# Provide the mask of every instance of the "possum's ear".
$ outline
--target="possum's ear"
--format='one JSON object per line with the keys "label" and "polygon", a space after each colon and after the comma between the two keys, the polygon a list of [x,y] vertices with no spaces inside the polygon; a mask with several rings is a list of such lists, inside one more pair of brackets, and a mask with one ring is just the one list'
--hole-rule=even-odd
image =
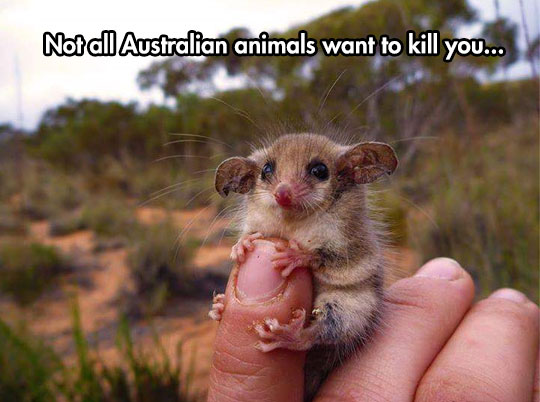
{"label": "possum's ear", "polygon": [[368,142],[355,145],[346,150],[338,159],[336,163],[336,169],[338,173],[338,179],[347,182],[359,184],[371,183],[384,174],[388,175],[393,173],[397,167],[398,161],[394,150],[388,145],[384,143],[374,142]]}
{"label": "possum's ear", "polygon": [[257,164],[251,159],[239,157],[233,157],[226,160],[219,165],[216,171],[215,180],[215,187],[218,193],[223,197],[227,197],[230,191],[243,194],[249,192],[255,184],[258,170]]}

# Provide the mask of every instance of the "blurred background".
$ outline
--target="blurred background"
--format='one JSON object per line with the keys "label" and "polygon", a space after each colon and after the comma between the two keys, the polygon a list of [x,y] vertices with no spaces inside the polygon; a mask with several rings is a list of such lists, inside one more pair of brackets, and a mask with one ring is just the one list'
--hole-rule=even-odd
{"label": "blurred background", "polygon": [[[223,289],[230,267],[228,255],[234,241],[235,199],[221,200],[213,188],[213,170],[226,157],[246,153],[267,134],[312,130],[342,133],[353,141],[378,140],[393,144],[401,162],[397,174],[373,187],[373,201],[389,226],[394,266],[387,283],[414,272],[428,258],[447,255],[459,261],[474,277],[479,298],[502,286],[516,287],[538,303],[539,267],[539,3],[529,0],[366,1],[230,2],[209,1],[185,6],[181,2],[153,1],[152,7],[123,2],[22,1],[0,1],[1,42],[0,89],[0,401],[74,401],[188,401],[204,398],[216,325],[206,318],[213,290]],[[116,29],[119,37],[131,29],[138,37],[185,36],[189,29],[199,30],[207,37],[253,37],[264,29],[277,37],[293,37],[303,28],[314,38],[350,38],[384,34],[403,39],[407,30],[439,29],[443,37],[483,37],[491,45],[506,47],[505,58],[455,58],[452,63],[442,63],[442,57],[321,57],[322,51],[316,57],[112,58],[47,58],[42,55],[42,32],[48,31],[97,37],[103,29]]]}

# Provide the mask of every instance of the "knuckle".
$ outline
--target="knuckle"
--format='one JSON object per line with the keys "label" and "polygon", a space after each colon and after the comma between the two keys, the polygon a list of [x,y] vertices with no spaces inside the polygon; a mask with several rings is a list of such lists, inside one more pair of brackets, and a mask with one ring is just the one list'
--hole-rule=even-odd
{"label": "knuckle", "polygon": [[408,311],[413,314],[423,313],[429,315],[435,314],[441,311],[441,307],[448,306],[449,299],[464,300],[470,297],[467,293],[470,293],[468,287],[450,285],[451,282],[412,277],[398,282],[391,287],[385,296],[385,301],[391,309],[403,310]]}
{"label": "knuckle", "polygon": [[391,291],[386,294],[385,301],[393,308],[409,310],[422,310],[429,309],[430,305],[432,304],[429,296],[411,286],[407,286],[409,283],[398,283],[392,287]]}

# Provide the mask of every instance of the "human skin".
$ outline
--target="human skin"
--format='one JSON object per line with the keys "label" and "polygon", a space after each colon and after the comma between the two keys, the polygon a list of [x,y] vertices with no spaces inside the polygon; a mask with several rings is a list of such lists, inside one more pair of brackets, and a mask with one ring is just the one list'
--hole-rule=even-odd
{"label": "human skin", "polygon": [[[473,304],[474,286],[470,276],[453,259],[439,258],[427,263],[412,277],[398,281],[387,290],[385,300],[387,305],[382,324],[371,342],[329,376],[315,401],[538,401],[538,366],[539,308],[521,293],[511,289],[500,289],[486,299]],[[271,257],[275,250],[270,242],[256,240],[253,252],[231,277],[226,292],[225,310],[218,328],[210,377],[208,401],[303,401],[303,365],[306,353],[279,349],[265,354],[253,346],[260,340],[252,327],[253,323],[268,317],[275,317],[281,322],[288,322],[292,310],[303,308],[310,312],[312,300],[311,277],[306,269],[297,269],[285,280],[272,268]]]}

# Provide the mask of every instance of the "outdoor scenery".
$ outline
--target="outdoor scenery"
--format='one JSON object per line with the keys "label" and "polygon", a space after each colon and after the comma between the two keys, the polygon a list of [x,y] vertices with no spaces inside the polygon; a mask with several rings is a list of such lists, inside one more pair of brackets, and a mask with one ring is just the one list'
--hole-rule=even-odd
{"label": "outdoor scenery", "polygon": [[[373,200],[390,229],[395,269],[387,283],[414,272],[424,260],[447,255],[459,261],[475,277],[478,298],[503,285],[519,289],[538,303],[539,263],[539,97],[538,62],[540,39],[528,33],[526,44],[518,44],[518,33],[526,28],[503,17],[483,22],[466,0],[434,1],[375,0],[358,7],[340,9],[272,36],[293,37],[303,28],[314,38],[349,38],[386,34],[403,39],[407,30],[439,29],[443,37],[454,37],[463,27],[482,24],[482,35],[489,44],[506,47],[506,57],[456,57],[452,63],[444,63],[441,57],[322,57],[251,57],[175,58],[153,61],[137,76],[141,89],[161,89],[169,106],[127,104],[86,99],[69,99],[46,112],[35,130],[25,133],[8,124],[0,125],[0,401],[194,401],[204,398],[216,325],[206,317],[213,291],[224,288],[231,265],[227,257],[234,241],[235,198],[222,200],[213,188],[213,170],[227,156],[246,155],[265,135],[288,132],[339,132],[358,140],[380,140],[394,145],[401,163],[395,175],[373,186]],[[513,63],[525,60],[531,68],[529,78],[509,79],[506,71]],[[225,73],[239,84],[233,89],[218,92],[215,81]],[[230,40],[258,35],[241,27],[222,34]]]}

